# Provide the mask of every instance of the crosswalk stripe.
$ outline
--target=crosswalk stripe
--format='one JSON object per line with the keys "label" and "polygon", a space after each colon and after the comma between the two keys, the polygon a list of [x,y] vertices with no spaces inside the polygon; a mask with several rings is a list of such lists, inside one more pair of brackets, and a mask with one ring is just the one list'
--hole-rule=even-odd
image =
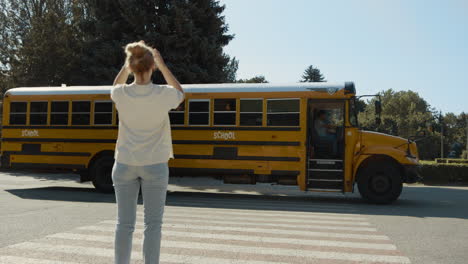
{"label": "crosswalk stripe", "polygon": [[[339,216],[346,217],[353,217],[360,216],[355,213],[330,212],[321,211],[299,211],[277,210],[269,210],[265,211],[259,211],[264,212],[277,214],[284,215],[289,215],[300,214],[306,216],[322,216],[341,217]],[[166,205],[164,210],[173,210],[190,211],[190,210],[194,211],[198,211],[213,212],[213,211],[220,212],[243,212],[247,213],[260,212],[258,211],[246,208],[219,208],[191,207],[183,206]],[[142,206],[136,212],[143,213]]]}
{"label": "crosswalk stripe", "polygon": [[76,262],[68,262],[60,261],[48,260],[44,259],[30,258],[15,256],[1,256],[0,254],[0,264],[79,264]]}
{"label": "crosswalk stripe", "polygon": [[[209,220],[188,218],[164,217],[165,222],[172,224],[174,223],[181,224],[193,224],[197,223],[204,224],[209,224],[207,223],[215,224],[235,226],[251,226],[260,227],[283,228],[293,228],[297,230],[301,230],[306,231],[313,229],[314,230],[320,229],[321,230],[338,230],[355,231],[376,232],[377,230],[376,228],[362,227],[348,227],[323,225],[319,225],[295,224],[281,224],[264,222],[262,223],[257,223],[245,221],[212,220]],[[101,222],[104,224],[116,224],[116,221],[110,220]],[[144,227],[143,224],[137,223],[136,226]]]}
{"label": "crosswalk stripe", "polygon": [[330,225],[334,224],[342,226],[344,225],[355,226],[368,226],[371,225],[367,222],[340,221],[334,220],[316,220],[310,219],[305,222],[302,218],[301,220],[289,219],[276,218],[276,219],[271,218],[267,218],[260,216],[229,216],[218,214],[200,214],[196,215],[194,214],[180,213],[176,213],[168,212],[165,216],[170,218],[185,217],[200,219],[224,219],[228,218],[229,220],[256,221],[260,220],[263,222],[267,221],[272,223],[279,222],[283,223],[285,222],[289,223],[302,224],[326,224]]}
{"label": "crosswalk stripe", "polygon": [[[114,250],[112,249],[84,247],[82,246],[52,245],[30,242],[26,242],[11,246],[9,247],[27,250],[33,250],[63,253],[81,255],[113,258]],[[205,256],[187,255],[181,254],[161,253],[160,260],[161,262],[180,263],[192,263],[215,264],[271,264],[271,262],[253,260],[227,259]],[[48,261],[40,260],[42,259],[30,258],[31,262],[6,262],[1,264],[17,264],[19,263],[24,264],[74,264],[76,263],[57,262],[46,260]],[[132,251],[132,260],[142,260],[141,252]],[[278,264],[288,264],[285,262],[274,262]]]}
{"label": "crosswalk stripe", "polygon": [[[307,212],[301,213],[286,212],[278,213],[263,212],[257,211],[252,212],[252,210],[245,211],[245,210],[220,209],[215,212],[211,209],[205,210],[199,208],[175,207],[170,206],[166,206],[166,213],[188,213],[192,214],[199,213],[203,213],[203,215],[233,215],[237,216],[270,217],[272,218],[279,217],[286,219],[300,219],[304,220],[317,219],[323,219],[349,221],[347,220],[356,221],[366,221],[368,218],[360,217],[354,217],[344,216],[340,214],[338,215],[316,214]],[[143,211],[139,210],[138,213],[139,215],[143,215]]]}
{"label": "crosswalk stripe", "polygon": [[[230,230],[228,231],[249,232],[258,232],[266,234],[279,234],[309,236],[317,236],[331,238],[348,238],[376,240],[389,240],[388,236],[382,235],[360,234],[337,233],[325,232],[289,230],[274,229],[257,227],[257,228],[242,227],[222,226],[200,225],[194,225],[189,223],[185,224],[180,224],[171,223],[167,224],[163,224],[163,233],[164,231],[164,226],[170,227],[189,228],[194,228],[198,230],[221,231]],[[77,229],[85,230],[106,231],[110,232],[115,231],[115,226],[106,226],[102,225],[100,226],[88,226],[78,227]],[[135,229],[135,232],[142,232],[144,229],[137,226]]]}
{"label": "crosswalk stripe", "polygon": [[[56,252],[74,254],[93,256],[106,257],[114,257],[114,250],[112,249],[101,248],[91,247],[87,247],[72,245],[74,246],[59,244],[61,245],[56,245],[44,243],[32,242],[25,242],[17,244],[9,246],[9,248],[24,249],[35,250]],[[139,260],[142,259],[141,255],[134,251],[132,253],[132,258]]]}
{"label": "crosswalk stripe", "polygon": [[[206,256],[197,256],[191,255],[189,256],[177,254],[173,254],[161,253],[161,262],[165,262],[168,261],[176,263],[192,263],[215,264],[269,264],[273,263],[268,261],[248,260],[244,260],[236,259],[237,260],[230,259],[214,258]],[[288,264],[285,262],[275,262],[275,264]]]}
{"label": "crosswalk stripe", "polygon": [[[298,256],[312,258],[335,260],[364,261],[395,263],[410,263],[409,258],[402,256],[364,254],[333,252],[306,250],[275,248],[251,247],[236,245],[228,245],[218,244],[202,243],[171,241],[164,241],[163,248],[171,248],[209,250],[214,249],[220,251],[253,254],[260,255],[289,256],[294,257]],[[60,244],[51,244],[32,242],[24,242],[8,247],[22,249],[46,251],[104,257],[113,257],[114,250],[112,249],[90,247],[78,246],[72,246]],[[132,253],[134,259],[141,260],[142,258],[138,252],[134,251]]]}
{"label": "crosswalk stripe", "polygon": [[[261,236],[234,235],[218,234],[209,234],[172,231],[164,231],[163,234],[163,242],[165,237],[179,237],[182,239],[188,237],[211,239],[221,239],[229,241],[231,240],[250,241],[260,243],[284,243],[300,245],[304,245],[328,247],[342,247],[364,249],[395,250],[397,248],[392,244],[347,242],[328,240],[310,240],[302,239],[280,238]],[[114,243],[114,235],[95,235],[71,233],[58,233],[46,237],[53,238],[66,239],[105,242]],[[144,241],[140,238],[133,238],[133,243],[139,245]]]}
{"label": "crosswalk stripe", "polygon": [[299,206],[283,205],[260,205],[227,203],[207,203],[190,201],[188,202],[177,202],[169,201],[167,205],[174,206],[208,206],[209,204],[210,208],[214,208],[219,209],[215,206],[230,207],[234,207],[236,206],[244,208],[242,209],[247,209],[263,210],[267,209],[280,210],[282,209],[287,210],[296,210],[316,212],[337,212],[335,213],[346,212],[350,213],[358,211],[356,209],[346,208],[330,208],[322,207],[324,208],[314,207]]}
{"label": "crosswalk stripe", "polygon": [[314,258],[336,260],[365,261],[396,263],[410,263],[409,258],[402,256],[379,255],[365,254],[347,253],[335,252],[315,251],[291,249],[274,248],[251,247],[236,245],[212,244],[212,248],[206,243],[182,242],[176,241],[164,241],[164,247],[195,249],[202,249],[213,248],[217,250],[240,253],[256,254],[282,256],[289,256],[293,257],[297,256]]}

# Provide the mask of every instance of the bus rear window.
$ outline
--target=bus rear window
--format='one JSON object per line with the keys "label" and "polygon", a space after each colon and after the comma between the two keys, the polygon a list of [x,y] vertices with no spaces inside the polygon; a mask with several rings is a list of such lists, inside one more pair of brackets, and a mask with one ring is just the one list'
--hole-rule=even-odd
{"label": "bus rear window", "polygon": [[10,105],[10,112],[9,121],[10,125],[25,125],[26,123],[27,106],[27,102],[11,102]]}
{"label": "bus rear window", "polygon": [[267,99],[267,126],[299,126],[300,104],[299,105],[300,99]]}

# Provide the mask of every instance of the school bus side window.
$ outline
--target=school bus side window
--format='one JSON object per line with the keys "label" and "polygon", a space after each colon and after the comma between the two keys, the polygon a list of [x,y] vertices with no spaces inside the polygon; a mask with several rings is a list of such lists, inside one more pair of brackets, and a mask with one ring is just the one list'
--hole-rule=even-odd
{"label": "school bus side window", "polygon": [[112,123],[113,106],[111,101],[98,101],[94,102],[94,124],[97,125],[111,125]]}
{"label": "school bus side window", "polygon": [[263,99],[240,99],[240,125],[243,126],[261,126],[262,124],[263,106]]}
{"label": "school bus side window", "polygon": [[45,125],[47,124],[48,106],[48,102],[43,101],[45,102],[30,102],[30,125]]}
{"label": "school bus side window", "polygon": [[27,104],[27,102],[11,102],[10,105],[10,117],[9,115],[10,122],[9,120],[10,125],[26,125]]}
{"label": "school bus side window", "polygon": [[235,125],[236,123],[236,99],[214,99],[214,125]]}
{"label": "school bus side window", "polygon": [[209,125],[210,122],[209,117],[209,109],[210,103],[209,99],[195,99],[189,101],[189,125]]}
{"label": "school bus side window", "polygon": [[74,101],[76,102],[72,102],[72,125],[89,125],[90,123],[90,102],[88,101]]}
{"label": "school bus side window", "polygon": [[170,122],[171,125],[184,125],[184,121],[185,105],[185,101],[183,101],[177,108],[173,109],[169,112]]}
{"label": "school bus side window", "polygon": [[300,104],[299,105],[300,99],[267,99],[267,126],[299,126]]}
{"label": "school bus side window", "polygon": [[53,125],[68,125],[68,112],[69,102],[67,101],[57,101],[55,102],[51,102],[51,117],[50,124]]}

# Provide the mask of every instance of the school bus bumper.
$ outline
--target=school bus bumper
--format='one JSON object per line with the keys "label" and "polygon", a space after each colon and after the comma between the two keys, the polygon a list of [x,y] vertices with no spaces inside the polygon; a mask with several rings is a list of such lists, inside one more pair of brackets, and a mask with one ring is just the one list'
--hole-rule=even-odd
{"label": "school bus bumper", "polygon": [[404,180],[402,180],[406,183],[414,183],[419,181],[423,178],[419,175],[419,169],[420,165],[412,165],[414,164],[409,165],[405,164],[404,166],[403,164],[404,176]]}

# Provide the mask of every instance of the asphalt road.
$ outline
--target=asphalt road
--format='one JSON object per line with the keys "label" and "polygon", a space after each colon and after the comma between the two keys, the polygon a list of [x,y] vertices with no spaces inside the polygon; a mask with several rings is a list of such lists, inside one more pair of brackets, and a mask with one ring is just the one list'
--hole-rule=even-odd
{"label": "asphalt road", "polygon": [[[225,185],[216,180],[201,178],[172,178],[170,183],[163,230],[161,263],[250,263],[254,264],[277,263],[391,263],[468,263],[468,187],[406,186],[400,199],[392,205],[381,206],[368,204],[362,201],[358,194],[331,194],[299,192],[295,186],[281,186],[268,184],[248,185]],[[75,263],[112,263],[114,230],[116,210],[114,195],[97,193],[90,183],[77,183],[78,176],[71,174],[0,171],[0,263],[70,264]],[[142,263],[141,250],[142,224],[140,203],[132,257],[135,263]]]}

